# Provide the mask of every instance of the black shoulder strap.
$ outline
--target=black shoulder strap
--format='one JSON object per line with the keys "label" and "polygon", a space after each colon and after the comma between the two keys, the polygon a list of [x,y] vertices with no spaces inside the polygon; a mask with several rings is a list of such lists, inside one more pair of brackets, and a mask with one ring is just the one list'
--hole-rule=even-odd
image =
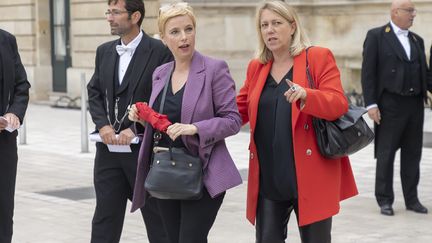
{"label": "black shoulder strap", "polygon": [[[169,71],[165,81],[165,85],[162,94],[161,103],[159,109],[159,113],[161,113],[162,114],[166,96],[167,91],[174,66],[169,69]],[[157,129],[153,136],[154,142],[154,146],[157,146],[162,136],[161,132],[158,130]]]}
{"label": "black shoulder strap", "polygon": [[165,101],[167,91],[169,84],[170,79],[172,75],[172,73],[173,67],[171,67],[168,73],[167,77],[165,81],[165,84],[164,89],[162,94],[161,103],[159,109],[159,113],[161,113],[162,114]]}

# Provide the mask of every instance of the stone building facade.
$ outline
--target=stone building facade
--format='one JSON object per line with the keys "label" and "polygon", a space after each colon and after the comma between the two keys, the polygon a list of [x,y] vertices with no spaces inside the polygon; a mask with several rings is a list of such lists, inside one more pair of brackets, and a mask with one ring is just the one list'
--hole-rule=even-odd
{"label": "stone building facade", "polygon": [[[82,73],[85,74],[85,80],[89,80],[93,72],[95,52],[97,46],[106,41],[116,38],[109,34],[109,27],[104,16],[107,4],[107,0],[0,0],[0,27],[16,35],[22,59],[28,73],[29,79],[32,84],[31,94],[32,100],[44,101],[53,100],[62,95],[76,97],[80,95]],[[390,0],[286,0],[295,6],[306,29],[314,45],[329,47],[335,55],[341,72],[344,86],[347,91],[360,91],[360,74],[362,45],[368,29],[383,25],[389,21]],[[248,61],[253,57],[257,41],[255,25],[255,10],[259,0],[189,0],[197,16],[197,49],[203,53],[225,59],[228,63],[238,88],[243,82]],[[412,30],[424,38],[428,55],[432,39],[432,0],[418,0],[414,2],[418,11]],[[150,34],[158,33],[156,21],[159,6],[171,2],[171,0],[145,0],[146,10],[146,18],[143,23],[143,29]]]}

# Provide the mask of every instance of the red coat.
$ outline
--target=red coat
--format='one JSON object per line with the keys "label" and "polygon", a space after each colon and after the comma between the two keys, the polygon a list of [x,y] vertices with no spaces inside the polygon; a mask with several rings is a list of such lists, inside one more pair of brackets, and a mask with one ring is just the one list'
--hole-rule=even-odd
{"label": "red coat", "polygon": [[[302,226],[328,218],[338,213],[340,201],[358,194],[350,163],[348,157],[340,159],[327,159],[321,156],[317,146],[311,118],[315,116],[329,120],[335,120],[346,112],[349,107],[341,85],[340,74],[332,54],[327,48],[314,47],[309,50],[308,58],[312,76],[316,83],[319,90],[314,90],[307,88],[305,51],[294,58],[293,82],[298,84],[306,89],[307,97],[305,105],[301,111],[298,103],[292,106],[292,126],[294,157],[296,170],[298,191],[299,225]],[[259,99],[267,77],[271,69],[272,63],[262,64],[257,60],[252,60],[248,67],[246,80],[237,97],[237,104],[244,123],[250,122],[250,143],[249,147],[250,153],[247,198],[247,219],[253,224],[255,223],[259,185],[259,163],[253,134],[256,126],[257,115]]]}

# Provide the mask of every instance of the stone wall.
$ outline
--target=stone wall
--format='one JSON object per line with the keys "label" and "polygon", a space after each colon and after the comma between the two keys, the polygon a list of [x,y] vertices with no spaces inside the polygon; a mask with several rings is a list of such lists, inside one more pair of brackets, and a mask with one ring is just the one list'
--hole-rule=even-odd
{"label": "stone wall", "polygon": [[[390,0],[289,0],[295,6],[306,29],[314,45],[326,46],[333,51],[340,69],[344,86],[347,91],[355,90],[360,91],[360,74],[362,45],[367,31],[371,28],[383,25],[389,21]],[[205,54],[221,58],[227,61],[238,88],[243,84],[248,61],[253,57],[257,41],[255,26],[255,10],[259,0],[189,0],[197,16],[197,49]],[[22,59],[28,73],[29,79],[32,84],[31,94],[32,100],[47,100],[49,96],[62,95],[52,93],[52,80],[49,0],[0,0],[0,27],[16,35]],[[70,0],[71,31],[70,29],[72,65],[67,72],[67,95],[75,97],[80,95],[81,74],[84,72],[88,81],[93,72],[95,53],[97,46],[106,41],[116,38],[110,35],[109,26],[104,15],[106,8],[106,0]],[[428,54],[432,39],[432,0],[414,1],[418,10],[414,25],[411,30],[424,37]],[[173,2],[170,0],[145,0],[146,10],[146,18],[143,23],[143,29],[151,35],[157,32],[156,21],[159,5]]]}
{"label": "stone wall", "polygon": [[[99,45],[105,42],[119,37],[111,35],[109,25],[104,15],[107,8],[107,0],[71,0],[71,25],[72,67],[68,69],[67,78],[68,76],[67,90],[69,95],[73,97],[80,94],[81,75],[83,72],[86,76],[86,80],[90,79],[93,72],[96,50]],[[157,31],[156,20],[159,7],[159,0],[145,0],[146,16],[142,26],[145,31],[151,35]]]}
{"label": "stone wall", "polygon": [[[390,21],[390,1],[375,0],[363,1],[357,1],[353,0],[349,1],[326,1],[322,0],[308,5],[297,4],[297,7],[303,20],[307,21],[307,29],[313,44],[327,47],[331,49],[335,55],[342,75],[342,80],[347,91],[361,91],[360,76],[363,44],[367,31],[372,28],[384,25]],[[418,10],[413,26],[410,30],[415,32],[424,38],[426,50],[428,54],[432,39],[432,27],[432,1],[428,0],[423,1],[414,1],[416,9]]]}
{"label": "stone wall", "polygon": [[[289,1],[297,10],[311,40],[313,45],[323,46],[331,49],[335,56],[340,70],[344,87],[348,91],[361,91],[360,79],[362,47],[364,39],[368,30],[386,24],[390,19],[390,0],[299,0],[297,1]],[[232,74],[239,88],[245,78],[245,69],[249,60],[253,56],[257,41],[255,26],[255,14],[256,6],[260,1],[253,0],[247,1],[238,0],[230,1],[218,0],[202,1],[195,0],[191,1],[198,18],[197,29],[197,49],[205,53],[223,58],[229,63]],[[414,26],[410,29],[424,38],[428,55],[432,39],[432,1],[428,0],[414,1],[418,11]]]}

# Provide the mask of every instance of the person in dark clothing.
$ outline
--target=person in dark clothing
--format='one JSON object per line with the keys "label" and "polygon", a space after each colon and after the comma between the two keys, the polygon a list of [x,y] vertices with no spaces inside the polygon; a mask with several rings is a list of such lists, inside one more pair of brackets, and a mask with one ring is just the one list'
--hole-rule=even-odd
{"label": "person in dark clothing", "polygon": [[[293,211],[296,215],[302,243],[326,243],[331,242],[332,217],[338,213],[340,206],[340,201],[356,195],[357,191],[348,156],[338,159],[327,159],[320,154],[312,126],[312,116],[334,121],[348,110],[348,102],[344,95],[339,71],[332,53],[325,47],[310,47],[309,40],[293,7],[283,1],[266,1],[257,9],[256,26],[259,38],[258,56],[249,63],[246,79],[237,97],[237,102],[244,124],[250,123],[251,140],[249,147],[250,152],[247,203],[247,218],[256,227],[256,243],[284,243],[287,237],[287,224]],[[318,89],[310,89],[307,82],[306,71],[306,55],[308,55],[310,70]]]}
{"label": "person in dark clothing", "polygon": [[381,214],[391,216],[395,214],[392,205],[394,201],[393,180],[394,162],[396,151],[400,148],[400,173],[406,209],[419,213],[427,214],[428,210],[419,202],[417,188],[420,176],[420,164],[422,149],[424,113],[424,102],[427,97],[427,66],[423,39],[418,35],[408,30],[412,25],[417,12],[411,0],[393,0],[391,7],[391,21],[385,25],[368,31],[363,47],[363,58],[361,78],[364,98],[369,117],[375,122],[375,157],[377,161],[375,187],[375,195]]}
{"label": "person in dark clothing", "polygon": [[[148,101],[152,88],[152,74],[156,67],[173,59],[171,53],[161,42],[150,37],[140,28],[144,15],[144,4],[142,0],[109,0],[107,10],[105,14],[111,28],[111,34],[120,36],[120,39],[105,43],[97,48],[95,71],[87,87],[88,91],[90,113],[102,140],[96,143],[96,152],[94,170],[94,185],[96,193],[96,207],[92,223],[91,243],[111,243],[120,241],[127,200],[132,198],[136,172],[136,166],[140,144],[131,144],[132,139],[136,136],[143,133],[144,129],[140,124],[136,125],[127,118],[129,106],[137,101]],[[166,243],[167,239],[155,203],[151,200],[141,209],[147,230],[147,235],[151,243]],[[121,145],[130,147],[131,153],[116,153],[110,149],[111,145]]]}
{"label": "person in dark clothing", "polygon": [[0,29],[0,156],[1,160],[0,165],[0,243],[10,243],[12,239],[13,227],[14,197],[18,158],[16,137],[18,133],[16,129],[23,123],[24,116],[28,105],[30,84],[28,83],[26,72],[21,62],[16,40],[12,34]]}

